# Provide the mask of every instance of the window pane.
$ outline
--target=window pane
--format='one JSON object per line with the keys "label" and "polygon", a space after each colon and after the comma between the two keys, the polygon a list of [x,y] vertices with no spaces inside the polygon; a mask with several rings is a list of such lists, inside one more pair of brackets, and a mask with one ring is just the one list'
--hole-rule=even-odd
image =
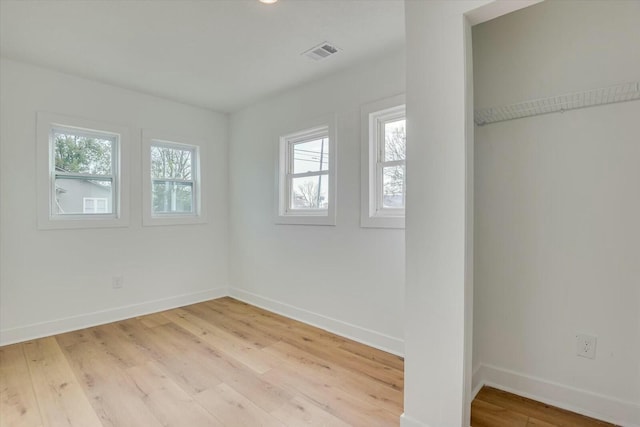
{"label": "window pane", "polygon": [[89,198],[85,197],[83,200],[83,213],[87,214],[88,213],[107,213],[108,200],[105,198],[92,198],[94,197]]}
{"label": "window pane", "polygon": [[154,213],[193,213],[193,183],[188,182],[184,183],[182,182],[162,181],[154,180],[152,187],[152,207]]}
{"label": "window pane", "polygon": [[112,198],[112,184],[111,180],[89,180],[57,177],[55,181],[55,199],[53,203],[52,212],[55,214],[80,214],[113,213]]}
{"label": "window pane", "polygon": [[54,140],[55,162],[56,170],[65,172],[82,173],[97,175],[112,175],[112,153],[114,140],[95,137],[90,137],[72,134],[68,132],[54,131],[53,134]]}
{"label": "window pane", "polygon": [[293,149],[293,174],[301,173],[324,171],[329,170],[329,143],[328,138],[320,138],[320,139],[294,144]]}
{"label": "window pane", "polygon": [[297,178],[292,179],[291,199],[290,208],[295,209],[328,209],[328,191],[329,177],[326,175],[317,176]]}
{"label": "window pane", "polygon": [[384,152],[384,161],[406,160],[406,120],[404,119],[384,123],[384,135],[385,139]]}
{"label": "window pane", "polygon": [[404,186],[405,166],[391,166],[383,168],[383,187],[382,202],[383,208],[404,208],[405,201],[404,200]]}
{"label": "window pane", "polygon": [[190,150],[151,145],[151,178],[164,178],[192,180],[192,151]]}

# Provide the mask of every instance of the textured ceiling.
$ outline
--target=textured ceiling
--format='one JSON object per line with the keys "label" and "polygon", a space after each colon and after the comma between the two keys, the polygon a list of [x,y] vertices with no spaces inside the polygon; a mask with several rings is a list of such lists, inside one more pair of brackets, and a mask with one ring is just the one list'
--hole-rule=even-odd
{"label": "textured ceiling", "polygon": [[[404,43],[404,5],[402,0],[281,0],[274,5],[265,5],[253,0],[60,0],[43,1],[0,0],[0,54],[5,57],[48,67],[68,73],[223,112],[232,112],[277,92],[320,77],[368,58],[402,47]],[[324,41],[330,41],[342,50],[324,61],[315,62],[299,54]]]}

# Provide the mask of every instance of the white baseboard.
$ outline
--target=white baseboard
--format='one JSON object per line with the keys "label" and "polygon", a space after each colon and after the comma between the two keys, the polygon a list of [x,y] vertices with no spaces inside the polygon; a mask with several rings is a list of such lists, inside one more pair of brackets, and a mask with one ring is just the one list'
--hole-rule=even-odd
{"label": "white baseboard", "polygon": [[401,339],[382,334],[375,331],[358,326],[306,310],[243,290],[235,288],[230,288],[230,296],[247,303],[267,310],[320,328],[344,337],[396,355],[403,356],[404,352],[404,343]]}
{"label": "white baseboard", "polygon": [[21,342],[108,323],[188,305],[229,295],[229,288],[217,288],[200,292],[181,295],[100,311],[14,328],[0,330],[0,346]]}
{"label": "white baseboard", "polygon": [[481,389],[485,384],[482,381],[481,374],[480,376],[480,371],[482,367],[481,363],[473,369],[472,376],[472,384],[471,401],[473,401]]}
{"label": "white baseboard", "polygon": [[625,427],[640,427],[640,405],[630,402],[538,378],[521,373],[485,364],[481,364],[473,376],[474,391],[485,385],[499,389],[577,413]]}
{"label": "white baseboard", "polygon": [[426,424],[424,424],[408,416],[404,413],[403,413],[400,418],[400,427],[430,427]]}
{"label": "white baseboard", "polygon": [[404,413],[400,416],[400,427],[429,427],[408,416]]}

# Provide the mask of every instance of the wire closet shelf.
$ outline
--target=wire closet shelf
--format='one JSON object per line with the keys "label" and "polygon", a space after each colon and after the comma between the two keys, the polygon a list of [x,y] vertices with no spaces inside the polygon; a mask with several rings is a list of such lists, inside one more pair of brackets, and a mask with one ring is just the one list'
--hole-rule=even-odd
{"label": "wire closet shelf", "polygon": [[493,123],[551,113],[562,112],[570,110],[628,101],[640,100],[640,82],[630,82],[606,87],[533,100],[502,106],[477,109],[474,112],[474,120],[476,125],[481,126]]}

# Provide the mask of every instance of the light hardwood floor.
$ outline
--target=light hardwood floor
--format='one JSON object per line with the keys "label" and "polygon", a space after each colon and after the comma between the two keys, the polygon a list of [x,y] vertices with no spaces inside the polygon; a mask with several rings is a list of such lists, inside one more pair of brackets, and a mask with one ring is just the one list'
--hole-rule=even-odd
{"label": "light hardwood floor", "polygon": [[[403,362],[401,358],[228,298],[223,298],[160,313],[0,348],[0,427],[70,426],[173,426],[186,427],[209,426],[398,426],[403,407]],[[576,414],[548,412],[516,397],[515,403],[497,391],[485,388],[473,404],[473,426],[588,426],[605,424],[584,424]]]}
{"label": "light hardwood floor", "polygon": [[598,427],[609,426],[614,427],[614,425],[580,415],[529,399],[489,387],[483,387],[472,403],[472,427],[479,427]]}
{"label": "light hardwood floor", "polygon": [[397,425],[403,403],[403,359],[228,298],[223,298],[160,313],[0,348],[0,426],[144,426],[280,426],[284,425],[373,426]]}

